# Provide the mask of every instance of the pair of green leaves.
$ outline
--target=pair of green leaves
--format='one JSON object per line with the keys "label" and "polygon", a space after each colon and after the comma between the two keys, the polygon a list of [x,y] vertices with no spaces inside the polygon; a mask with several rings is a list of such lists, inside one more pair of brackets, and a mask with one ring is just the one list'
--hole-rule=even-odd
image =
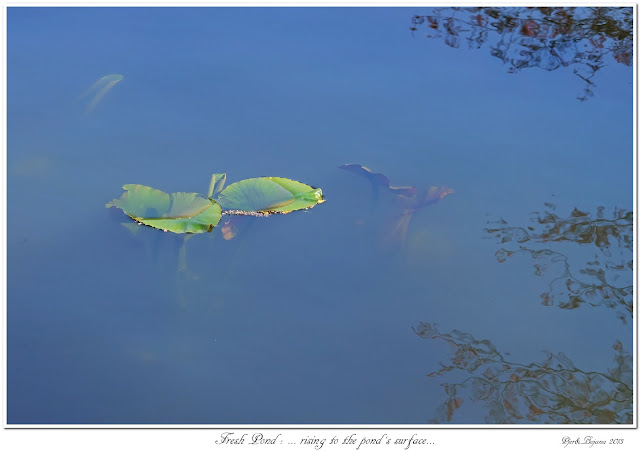
{"label": "pair of green leaves", "polygon": [[106,204],[106,208],[113,207],[120,208],[135,221],[152,227],[176,233],[195,233],[210,232],[219,222],[223,214],[251,214],[263,216],[274,213],[285,213],[310,208],[324,201],[321,189],[312,187],[293,180],[277,177],[262,177],[243,180],[232,184],[225,188],[226,174],[213,174],[210,183],[207,198],[195,193],[176,192],[168,194],[164,192],[144,185],[130,184],[122,186],[126,193]]}

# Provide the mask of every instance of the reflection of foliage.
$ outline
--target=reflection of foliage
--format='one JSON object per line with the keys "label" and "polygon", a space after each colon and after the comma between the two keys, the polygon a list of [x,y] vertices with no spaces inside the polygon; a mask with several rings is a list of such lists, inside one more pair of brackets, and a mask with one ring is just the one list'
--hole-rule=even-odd
{"label": "reflection of foliage", "polygon": [[428,323],[421,323],[413,329],[420,337],[447,342],[456,350],[450,362],[441,365],[441,369],[428,375],[434,377],[449,373],[469,373],[462,382],[443,385],[448,398],[438,409],[433,422],[437,423],[450,422],[456,410],[462,406],[464,398],[487,405],[488,413],[485,419],[487,423],[509,424],[513,423],[592,424],[633,423],[633,366],[632,356],[624,350],[619,340],[613,347],[615,354],[613,366],[605,373],[583,371],[575,367],[569,358],[561,352],[554,354],[547,351],[545,360],[524,365],[507,361],[489,340],[476,340],[472,335],[455,330],[447,334],[440,333],[435,326]]}
{"label": "reflection of foliage", "polygon": [[599,7],[595,8],[555,7],[510,7],[504,8],[488,7],[458,8],[435,8],[432,14],[413,16],[411,31],[417,31],[419,26],[428,28],[427,37],[443,37],[447,46],[458,48],[462,39],[466,39],[470,48],[478,49],[488,42],[491,47],[491,54],[509,65],[509,72],[514,73],[524,68],[537,67],[550,71],[563,67],[573,66],[573,72],[586,83],[584,93],[577,99],[584,100],[593,95],[593,78],[598,70],[605,66],[605,55],[610,54],[619,63],[631,66],[633,47],[633,7]]}
{"label": "reflection of foliage", "polygon": [[[496,257],[500,263],[517,253],[529,253],[534,260],[535,275],[541,276],[547,271],[555,276],[549,284],[549,290],[541,295],[543,305],[557,305],[561,308],[568,309],[576,308],[585,303],[595,306],[605,306],[616,310],[619,318],[624,322],[633,315],[633,288],[630,279],[633,268],[633,212],[615,208],[611,218],[604,218],[604,207],[599,207],[595,218],[589,213],[574,209],[569,218],[562,218],[552,212],[534,213],[532,220],[533,225],[526,227],[511,227],[502,219],[493,223],[486,231],[499,239],[501,245],[506,246],[496,251]],[[567,256],[557,251],[548,248],[550,243],[559,247],[563,242],[596,246],[596,254],[593,260],[585,262],[584,267],[572,273]],[[555,209],[554,204],[545,204],[551,210]],[[536,248],[541,244],[545,244],[546,248]]]}

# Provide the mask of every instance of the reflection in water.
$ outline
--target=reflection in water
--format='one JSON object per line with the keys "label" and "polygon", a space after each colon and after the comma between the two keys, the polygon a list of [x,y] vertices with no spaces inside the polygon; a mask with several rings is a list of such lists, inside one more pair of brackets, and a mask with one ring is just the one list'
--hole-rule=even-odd
{"label": "reflection in water", "polygon": [[486,423],[508,424],[513,423],[592,424],[633,423],[633,364],[632,357],[618,340],[613,347],[615,352],[612,367],[605,373],[586,371],[576,368],[569,358],[561,352],[555,354],[547,352],[544,360],[527,364],[508,362],[489,340],[476,340],[472,335],[455,330],[447,334],[439,332],[435,326],[428,323],[420,323],[413,329],[419,337],[442,341],[450,344],[455,352],[449,363],[441,363],[441,369],[428,375],[433,378],[448,373],[459,378],[460,382],[442,384],[448,399],[439,407],[432,422],[437,423],[451,422],[456,410],[463,406],[465,399],[483,405],[488,413],[485,418]]}
{"label": "reflection in water", "polygon": [[[543,213],[533,212],[530,227],[512,227],[503,219],[493,222],[485,231],[499,239],[502,246],[495,254],[500,264],[515,254],[526,253],[533,257],[535,274],[541,276],[546,273],[552,277],[548,291],[541,295],[543,305],[556,305],[564,309],[573,309],[585,304],[615,309],[618,317],[624,322],[633,316],[633,288],[632,284],[633,260],[633,212],[615,208],[610,218],[605,218],[605,207],[599,207],[594,219],[591,213],[579,211],[576,207],[566,219],[554,214],[554,204],[544,204],[551,210]],[[567,256],[559,251],[567,244],[577,244],[583,246],[594,246],[594,258],[581,264],[572,260],[571,265]],[[581,269],[570,269],[577,266]]]}
{"label": "reflection in water", "polygon": [[510,7],[506,8],[486,7],[468,8],[437,8],[429,15],[417,15],[412,18],[412,31],[427,28],[427,37],[442,38],[447,46],[459,48],[461,40],[467,40],[469,48],[478,49],[488,42],[492,55],[500,59],[509,66],[509,72],[514,73],[524,68],[537,67],[550,71],[563,67],[572,67],[574,74],[585,82],[585,90],[577,99],[584,100],[593,95],[594,75],[606,65],[604,56],[610,54],[619,63],[631,66],[633,57],[633,9],[629,7],[618,8],[612,7],[585,8],[565,7]]}

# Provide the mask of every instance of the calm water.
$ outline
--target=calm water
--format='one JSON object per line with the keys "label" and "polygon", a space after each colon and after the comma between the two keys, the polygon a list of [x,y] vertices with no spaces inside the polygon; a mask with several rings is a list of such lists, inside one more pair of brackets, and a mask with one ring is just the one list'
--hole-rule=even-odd
{"label": "calm water", "polygon": [[[622,38],[592,36],[591,52],[603,47],[591,98],[579,101],[588,84],[573,73],[578,63],[552,70],[527,66],[515,73],[490,51],[502,37],[512,43],[517,34],[533,41],[543,34],[521,18],[512,34],[492,32],[478,50],[463,41],[472,32],[458,29],[459,49],[447,34],[429,36],[427,15],[444,31],[449,12],[417,8],[121,8],[8,8],[8,235],[7,239],[8,423],[343,424],[534,422],[626,422],[630,411],[630,355],[633,349],[631,218],[633,203],[633,73],[620,49]],[[144,227],[134,234],[120,224],[129,220],[120,210],[104,208],[130,182],[168,191],[206,192],[212,172],[227,172],[229,183],[256,176],[285,176],[323,189],[327,201],[308,211],[247,221],[233,240],[223,240],[219,229],[189,238]],[[394,193],[382,192],[376,199],[367,180],[337,167],[354,162],[385,174],[394,186],[447,186],[456,192],[403,218]],[[108,74],[124,75],[87,113],[91,97],[81,96],[95,81]]]}

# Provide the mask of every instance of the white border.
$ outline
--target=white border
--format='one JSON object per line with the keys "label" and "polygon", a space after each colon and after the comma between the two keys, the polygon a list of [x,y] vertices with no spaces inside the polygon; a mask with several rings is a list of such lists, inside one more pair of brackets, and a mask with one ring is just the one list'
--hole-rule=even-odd
{"label": "white border", "polygon": [[[276,6],[299,7],[381,7],[488,6],[487,2],[363,1],[298,1],[290,2],[262,0],[246,1],[137,1],[133,2],[119,1],[15,1],[0,1],[2,34],[1,56],[2,60],[2,172],[2,249],[3,255],[2,266],[3,294],[2,323],[3,327],[2,366],[3,401],[2,422],[4,431],[0,432],[0,443],[5,442],[7,429],[30,430],[28,435],[21,434],[13,444],[20,443],[19,449],[86,449],[88,442],[91,449],[113,449],[115,439],[119,446],[131,444],[132,437],[129,430],[136,429],[144,440],[150,440],[154,449],[170,449],[183,448],[186,443],[194,443],[204,449],[213,448],[221,430],[234,431],[239,434],[261,431],[266,435],[281,431],[290,436],[301,436],[300,431],[307,430],[303,436],[346,436],[349,431],[361,437],[367,435],[373,437],[385,432],[397,436],[404,432],[432,438],[436,442],[431,448],[446,444],[449,448],[453,443],[463,441],[454,447],[467,446],[493,449],[536,449],[540,446],[566,449],[561,443],[561,437],[566,435],[572,438],[585,437],[588,432],[539,435],[544,430],[558,431],[567,429],[596,430],[616,430],[608,434],[590,433],[597,438],[615,438],[624,432],[625,444],[638,443],[638,364],[637,315],[633,327],[634,355],[634,421],[633,425],[459,425],[259,425],[85,425],[7,425],[6,346],[7,316],[6,307],[6,249],[7,181],[6,176],[7,64],[7,17],[6,8],[19,6],[28,7],[102,6],[175,7],[255,7]],[[632,6],[634,10],[634,42],[633,69],[635,74],[633,90],[634,102],[633,116],[635,126],[638,120],[637,89],[637,4],[628,2],[600,2],[553,2],[548,6]],[[634,222],[634,263],[638,256],[637,241],[638,236],[637,219],[638,206],[637,185],[637,127],[634,126],[633,146]],[[183,429],[215,429],[206,435],[185,436]],[[529,6],[534,2],[490,2],[490,6]],[[158,441],[157,429],[172,430],[170,435],[163,434]],[[63,442],[58,441],[60,429],[67,429]],[[481,430],[503,430],[498,434],[486,435]],[[637,287],[638,271],[634,264],[634,287]],[[637,314],[637,295],[634,288],[634,310]],[[343,445],[324,445],[334,449]],[[302,449],[316,449],[305,444]],[[453,437],[449,429],[457,430]],[[356,447],[343,446],[350,450]],[[393,447],[385,449],[403,449]]]}

